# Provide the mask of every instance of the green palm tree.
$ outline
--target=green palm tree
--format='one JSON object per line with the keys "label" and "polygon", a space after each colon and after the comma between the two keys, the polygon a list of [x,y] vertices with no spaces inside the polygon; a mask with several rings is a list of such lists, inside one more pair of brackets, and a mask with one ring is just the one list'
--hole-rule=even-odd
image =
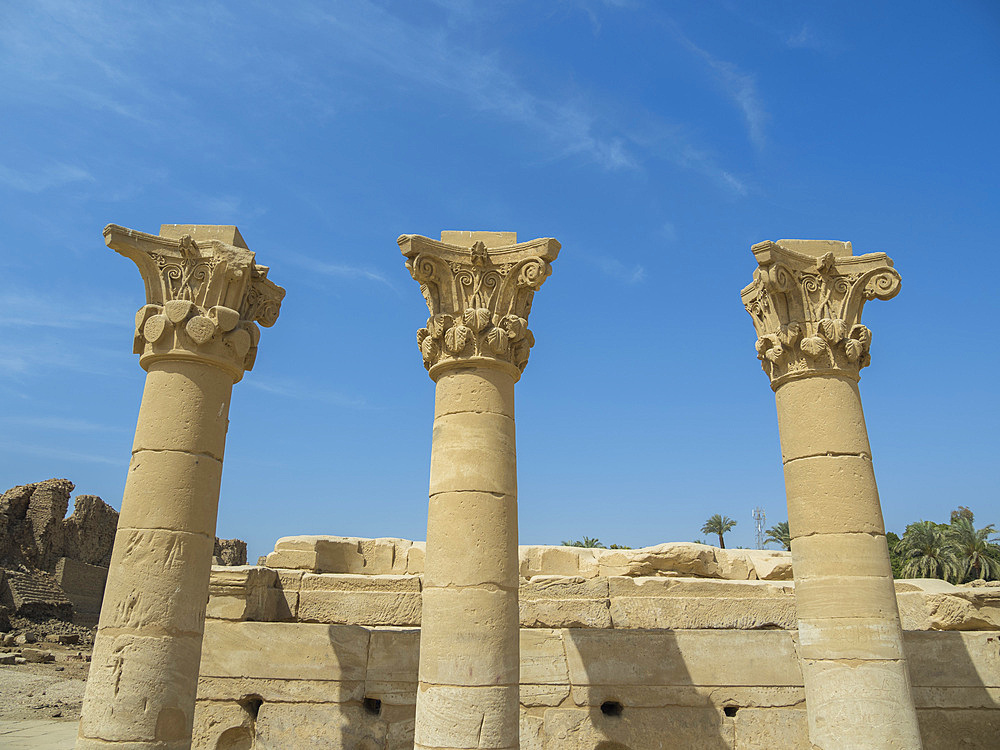
{"label": "green palm tree", "polygon": [[956,556],[960,573],[959,580],[974,580],[979,578],[994,580],[1000,578],[1000,547],[997,543],[996,530],[993,523],[977,530],[971,519],[964,516],[959,516],[953,520],[945,535],[948,544]]}
{"label": "green palm tree", "polygon": [[708,519],[702,527],[701,532],[707,534],[717,534],[719,539],[719,543],[720,548],[725,549],[725,547],[723,535],[733,529],[738,522],[726,516],[715,514]]}
{"label": "green palm tree", "polygon": [[901,540],[895,545],[895,551],[901,556],[901,574],[907,578],[937,578],[947,580],[955,580],[960,577],[962,567],[954,550],[948,541],[944,527],[929,521],[920,521],[908,525]]}
{"label": "green palm tree", "polygon": [[766,537],[765,546],[773,542],[782,546],[783,550],[790,550],[790,533],[788,521],[783,521],[766,530]]}
{"label": "green palm tree", "polygon": [[567,540],[562,542],[563,546],[581,547],[588,548],[605,548],[605,546],[600,542],[598,538],[592,538],[584,536],[582,541]]}

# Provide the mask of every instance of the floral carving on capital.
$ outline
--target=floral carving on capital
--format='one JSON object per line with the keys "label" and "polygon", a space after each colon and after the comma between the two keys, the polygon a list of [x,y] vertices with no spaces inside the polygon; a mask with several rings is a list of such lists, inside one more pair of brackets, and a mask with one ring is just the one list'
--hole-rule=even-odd
{"label": "floral carving on capital", "polygon": [[215,239],[195,241],[189,234],[176,239],[148,234],[109,224],[103,232],[109,247],[135,262],[145,283],[147,303],[136,313],[133,352],[140,355],[140,364],[147,369],[153,362],[164,359],[187,359],[207,362],[230,372],[236,382],[254,365],[260,333],[259,326],[270,327],[277,321],[285,291],[267,278],[269,268],[256,264],[254,252]]}
{"label": "floral carving on capital", "polygon": [[769,241],[752,246],[759,265],[754,274],[754,281],[742,291],[742,302],[753,320],[758,337],[755,346],[758,357],[774,388],[792,378],[824,373],[845,375],[858,379],[860,370],[870,363],[871,331],[860,322],[864,303],[873,299],[889,300],[898,293],[902,281],[891,260],[883,252],[857,256],[829,251],[818,255],[806,254]]}
{"label": "floral carving on capital", "polygon": [[414,235],[404,235],[397,240],[406,259],[406,267],[419,284],[430,314],[425,326],[417,330],[417,341],[425,367],[429,370],[439,364],[486,359],[509,364],[521,373],[527,364],[534,337],[527,324],[534,295],[551,273],[551,262],[557,256],[560,246],[556,240],[548,238],[490,249],[480,240],[467,247],[461,247]]}

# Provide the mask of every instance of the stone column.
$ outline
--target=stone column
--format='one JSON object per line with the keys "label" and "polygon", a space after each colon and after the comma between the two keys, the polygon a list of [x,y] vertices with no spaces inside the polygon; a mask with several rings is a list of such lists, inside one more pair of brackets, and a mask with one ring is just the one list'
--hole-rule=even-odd
{"label": "stone column", "polygon": [[799,655],[803,674],[811,743],[820,750],[914,750],[921,744],[903,647],[901,628],[872,459],[858,387],[860,369],[868,365],[871,333],[860,321],[865,301],[895,297],[901,280],[888,256],[880,252],[853,257],[850,243],[815,240],[782,240],[760,243],[751,248],[759,264],[753,283],[744,289],[741,297],[756,326],[758,355],[775,391],[789,515],[799,633]]}
{"label": "stone column", "polygon": [[268,268],[256,264],[235,226],[162,226],[159,237],[109,224],[103,232],[107,245],[136,263],[145,284],[147,304],[137,312],[134,347],[147,374],[87,686],[76,748],[157,748],[163,750],[188,750],[190,743],[232,385],[254,364],[260,325],[271,326],[276,321],[284,291],[267,279]]}
{"label": "stone column", "polygon": [[398,241],[429,308],[430,318],[416,335],[423,359],[436,388],[415,734],[415,748],[431,750],[506,749],[519,747],[519,642],[517,492],[514,411],[514,386],[526,364],[534,338],[526,326],[533,295],[549,275],[560,246],[555,239],[539,239],[517,245],[515,233],[443,232],[440,242],[421,236],[401,236]]}

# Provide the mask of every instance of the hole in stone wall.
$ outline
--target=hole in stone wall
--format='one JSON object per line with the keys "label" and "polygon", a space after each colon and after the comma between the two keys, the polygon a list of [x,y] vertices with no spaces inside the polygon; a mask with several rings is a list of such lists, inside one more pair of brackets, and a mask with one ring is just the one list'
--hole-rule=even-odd
{"label": "hole in stone wall", "polygon": [[725,716],[731,718],[736,716],[739,709],[739,706],[724,706],[723,710]]}
{"label": "hole in stone wall", "polygon": [[260,708],[263,703],[262,697],[258,695],[249,695],[244,697],[239,701],[239,705],[246,711],[252,721],[256,721]]}
{"label": "hole in stone wall", "polygon": [[600,709],[603,714],[607,716],[617,717],[622,715],[623,711],[623,707],[621,703],[616,701],[606,701],[601,704]]}
{"label": "hole in stone wall", "polygon": [[365,697],[363,700],[363,708],[368,713],[377,716],[381,714],[381,701],[380,699]]}

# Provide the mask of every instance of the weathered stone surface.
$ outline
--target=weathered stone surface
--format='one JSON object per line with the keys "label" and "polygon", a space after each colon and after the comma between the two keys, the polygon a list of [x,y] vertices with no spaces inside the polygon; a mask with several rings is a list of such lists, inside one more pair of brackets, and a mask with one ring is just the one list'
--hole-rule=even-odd
{"label": "weathered stone surface", "polygon": [[72,621],[73,605],[59,586],[54,576],[38,569],[30,572],[12,571],[5,571],[5,575],[0,576],[0,604],[5,604],[15,615],[35,619],[55,619]]}
{"label": "weathered stone surface", "polygon": [[267,556],[267,566],[273,568],[298,569],[319,573],[344,573],[374,575],[395,574],[418,574],[423,572],[422,554],[424,543],[392,538],[373,539],[316,535],[283,537],[276,542],[274,551]]}
{"label": "weathered stone surface", "polygon": [[809,748],[809,743],[807,715],[804,709],[783,708],[779,709],[772,708],[764,709],[740,707],[734,718],[735,728],[735,747],[739,750],[775,750],[779,748]]}
{"label": "weathered stone surface", "polygon": [[360,627],[303,623],[288,627],[281,623],[233,622],[207,620],[200,673],[204,677],[221,677],[240,676],[266,679],[363,681],[366,677],[370,631]]}
{"label": "weathered stone surface", "polygon": [[715,708],[627,708],[618,716],[604,715],[598,706],[587,710],[558,708],[545,710],[542,746],[543,750],[618,750],[622,748],[698,748],[702,750],[732,750],[734,742],[734,728],[732,722],[725,722],[720,711]]}
{"label": "weathered stone surface", "polygon": [[222,539],[216,538],[215,543],[215,548],[213,552],[213,557],[218,559],[218,565],[227,566],[243,566],[247,564],[247,546],[245,541],[238,539]]}
{"label": "weathered stone surface", "polygon": [[277,587],[278,577],[275,571],[257,566],[213,566],[210,580],[209,595],[206,617],[219,619],[263,621],[273,621],[279,619],[279,609],[285,601],[281,591]]}
{"label": "weathered stone surface", "polygon": [[1000,588],[956,586],[936,579],[911,579],[896,582],[897,599],[904,630],[1000,630]]}

